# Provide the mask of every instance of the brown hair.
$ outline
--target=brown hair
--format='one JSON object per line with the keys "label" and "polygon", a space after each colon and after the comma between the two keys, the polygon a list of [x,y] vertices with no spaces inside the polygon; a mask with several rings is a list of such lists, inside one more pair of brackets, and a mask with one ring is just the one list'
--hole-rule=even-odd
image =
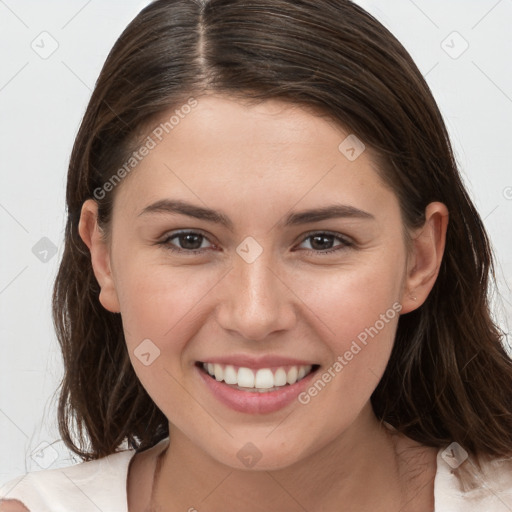
{"label": "brown hair", "polygon": [[125,441],[140,449],[149,447],[168,435],[168,422],[137,379],[127,352],[120,315],[108,312],[98,303],[99,287],[93,273],[89,251],[77,233],[80,211],[85,199],[97,198],[101,223],[108,228],[114,191],[95,198],[94,191],[104,186],[141,142],[145,128],[166,111],[208,91],[257,102],[275,98],[319,110],[356,135],[378,156],[380,173],[397,194],[406,228],[422,225],[426,204],[437,200],[447,205],[450,215],[445,252],[438,278],[424,305],[400,318],[395,343],[387,369],[371,398],[376,416],[424,445],[441,447],[455,441],[474,454],[509,455],[512,451],[512,364],[501,343],[502,334],[491,318],[488,297],[489,279],[495,280],[490,245],[484,226],[462,183],[441,114],[425,80],[405,49],[383,25],[350,0],[213,0],[200,3],[190,0],[158,0],[149,5],[129,24],[107,57],[79,129],[70,159],[67,187],[68,214],[64,254],[54,288],[53,313],[65,367],[59,402],[59,428],[65,444],[86,461],[112,454]]}

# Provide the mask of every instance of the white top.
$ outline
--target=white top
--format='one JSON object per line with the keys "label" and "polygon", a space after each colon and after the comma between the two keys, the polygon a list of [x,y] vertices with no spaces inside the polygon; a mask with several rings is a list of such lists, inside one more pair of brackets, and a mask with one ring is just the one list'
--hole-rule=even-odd
{"label": "white top", "polygon": [[[137,451],[130,449],[97,460],[85,462],[64,468],[42,470],[26,474],[10,481],[0,488],[0,498],[20,500],[31,512],[99,512],[128,512],[127,495],[127,482],[129,463]],[[512,512],[512,459],[495,460],[482,466],[483,471],[479,479],[482,485],[471,492],[462,492],[459,487],[457,477],[452,473],[452,469],[442,456],[443,450],[439,450],[437,457],[437,468],[434,483],[435,512]],[[157,444],[167,443],[169,438],[165,438]]]}

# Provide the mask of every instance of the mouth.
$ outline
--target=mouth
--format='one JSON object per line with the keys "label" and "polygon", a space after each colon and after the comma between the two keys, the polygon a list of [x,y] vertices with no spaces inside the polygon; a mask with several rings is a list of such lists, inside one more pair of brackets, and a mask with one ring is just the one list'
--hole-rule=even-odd
{"label": "mouth", "polygon": [[200,371],[211,379],[235,390],[251,393],[259,393],[264,394],[282,391],[293,386],[317,371],[320,366],[319,364],[297,365],[286,365],[270,367],[255,368],[208,362],[197,361],[195,364]]}

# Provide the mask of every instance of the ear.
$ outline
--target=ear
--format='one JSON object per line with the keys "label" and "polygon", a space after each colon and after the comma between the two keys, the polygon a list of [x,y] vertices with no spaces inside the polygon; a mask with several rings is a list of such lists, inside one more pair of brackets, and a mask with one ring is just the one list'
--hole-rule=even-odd
{"label": "ear", "polygon": [[81,210],[81,214],[78,229],[80,236],[89,249],[91,254],[91,261],[95,277],[101,289],[99,299],[104,308],[111,312],[116,313],[120,312],[119,303],[112,272],[109,246],[104,236],[104,232],[98,224],[98,209],[96,201],[89,199],[84,202]]}
{"label": "ear", "polygon": [[404,314],[414,310],[423,304],[434,285],[438,275],[444,251],[449,215],[447,207],[441,202],[431,202],[425,210],[425,224],[412,234],[412,248],[408,258],[407,273],[403,290],[402,304],[403,308],[400,313]]}

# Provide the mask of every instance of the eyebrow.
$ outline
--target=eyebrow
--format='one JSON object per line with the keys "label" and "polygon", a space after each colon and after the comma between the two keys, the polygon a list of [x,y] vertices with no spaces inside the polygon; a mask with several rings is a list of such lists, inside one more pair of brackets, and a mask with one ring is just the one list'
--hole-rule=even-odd
{"label": "eyebrow", "polygon": [[[222,225],[233,232],[233,222],[222,212],[207,208],[202,207],[180,200],[162,199],[146,207],[140,212],[138,216],[149,214],[181,214],[201,220]],[[352,206],[340,204],[334,204],[323,207],[290,213],[285,217],[284,226],[286,227],[321,221],[334,218],[375,219],[374,215]]]}

